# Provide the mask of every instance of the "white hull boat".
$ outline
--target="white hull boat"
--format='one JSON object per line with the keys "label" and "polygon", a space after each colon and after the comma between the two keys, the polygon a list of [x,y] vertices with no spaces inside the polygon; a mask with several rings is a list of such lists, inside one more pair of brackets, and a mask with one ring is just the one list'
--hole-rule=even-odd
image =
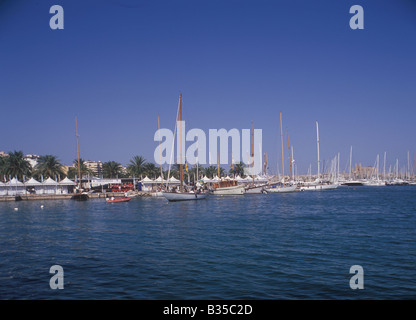
{"label": "white hull boat", "polygon": [[300,188],[300,191],[315,191],[328,190],[335,189],[339,186],[336,184],[312,184],[310,185],[301,186]]}
{"label": "white hull boat", "polygon": [[380,181],[375,180],[377,181],[369,181],[363,182],[363,185],[366,186],[384,186],[387,184],[383,181],[378,180]]}
{"label": "white hull boat", "polygon": [[279,186],[271,188],[267,188],[264,190],[268,193],[281,193],[294,192],[296,189],[296,185],[293,185],[289,186]]}
{"label": "white hull boat", "polygon": [[203,193],[197,193],[179,192],[162,192],[162,195],[169,201],[178,201],[197,200],[201,200],[206,198],[207,194]]}
{"label": "white hull boat", "polygon": [[245,193],[248,194],[258,194],[265,193],[264,188],[264,186],[249,186],[251,187],[246,187],[245,189]]}
{"label": "white hull boat", "polygon": [[245,190],[244,186],[240,185],[242,186],[236,186],[222,187],[214,189],[212,192],[213,195],[244,195],[245,191]]}

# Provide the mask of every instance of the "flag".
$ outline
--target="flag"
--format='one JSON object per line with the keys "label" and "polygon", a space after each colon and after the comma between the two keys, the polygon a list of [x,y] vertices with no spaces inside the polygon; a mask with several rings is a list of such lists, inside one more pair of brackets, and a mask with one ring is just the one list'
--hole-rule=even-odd
{"label": "flag", "polygon": [[185,162],[185,169],[187,173],[188,171],[187,162],[186,164]]}

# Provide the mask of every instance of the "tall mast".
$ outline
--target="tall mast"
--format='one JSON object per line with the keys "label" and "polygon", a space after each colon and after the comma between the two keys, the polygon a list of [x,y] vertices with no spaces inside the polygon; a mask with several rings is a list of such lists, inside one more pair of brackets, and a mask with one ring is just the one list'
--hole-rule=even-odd
{"label": "tall mast", "polygon": [[158,117],[158,126],[159,138],[159,142],[160,158],[160,170],[161,182],[162,187],[163,185],[163,177],[162,160],[162,155],[161,146],[160,148],[161,140],[160,129],[159,114]]}
{"label": "tall mast", "polygon": [[217,174],[219,181],[220,179],[220,175],[219,160],[219,152],[217,152],[217,166],[218,174]]}
{"label": "tall mast", "polygon": [[252,182],[254,186],[255,177],[254,176],[254,134],[253,125],[253,121],[251,121],[251,138],[252,142],[251,147],[252,165]]}
{"label": "tall mast", "polygon": [[266,152],[266,169],[267,179],[267,183],[269,183],[268,167],[268,156]]}
{"label": "tall mast", "polygon": [[384,152],[384,156],[383,171],[383,178],[385,182],[386,180],[386,152]]}
{"label": "tall mast", "polygon": [[285,179],[284,170],[284,160],[283,145],[283,141],[282,124],[282,114],[280,111],[280,127],[281,143],[281,148],[282,164],[282,178],[283,184]]}
{"label": "tall mast", "polygon": [[287,130],[287,138],[288,144],[289,154],[290,170],[290,181],[294,180],[293,179],[292,172],[292,165],[291,150],[289,140],[289,135]]}
{"label": "tall mast", "polygon": [[180,146],[180,189],[182,192],[183,188],[183,173],[182,154],[182,130],[181,126],[182,116],[182,93],[180,93],[180,98],[179,117],[179,128]]}
{"label": "tall mast", "polygon": [[318,165],[317,178],[319,181],[320,175],[320,160],[319,143],[319,132],[318,121],[316,121],[317,138],[317,157]]}
{"label": "tall mast", "polygon": [[75,117],[76,127],[76,132],[77,146],[77,150],[78,168],[79,191],[81,188],[81,172],[80,163],[79,146],[79,139],[78,130],[77,121],[77,117]]}
{"label": "tall mast", "polygon": [[352,175],[352,147],[351,145],[350,152],[350,161],[349,176],[350,180],[352,180],[351,173]]}
{"label": "tall mast", "polygon": [[235,175],[233,163],[233,154],[231,151],[231,157],[232,159],[231,166],[233,174],[233,180],[235,180]]}

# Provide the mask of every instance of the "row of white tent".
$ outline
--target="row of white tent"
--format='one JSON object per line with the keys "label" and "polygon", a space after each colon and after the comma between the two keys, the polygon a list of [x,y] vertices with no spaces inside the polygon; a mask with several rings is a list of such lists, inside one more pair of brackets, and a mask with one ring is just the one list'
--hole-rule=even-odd
{"label": "row of white tent", "polygon": [[42,182],[37,181],[36,179],[32,178],[25,182],[22,182],[14,178],[9,181],[5,183],[0,181],[0,195],[7,196],[7,195],[11,196],[20,195],[28,193],[27,189],[30,187],[34,189],[37,194],[67,194],[70,186],[77,186],[75,182],[67,178],[64,179],[58,182],[50,178],[49,178]]}
{"label": "row of white tent", "polygon": [[[160,176],[156,179],[151,179],[146,176],[144,179],[140,180],[140,182],[144,185],[161,184],[159,183],[167,184],[165,183],[174,184],[179,184],[180,182],[179,180],[173,177],[170,177],[169,180],[164,179]],[[203,182],[204,183],[215,183],[221,180],[222,181],[227,180],[231,180],[234,178],[228,177],[230,176],[222,177],[221,179],[216,176],[212,179],[211,179],[206,176],[202,177],[204,178],[198,180]],[[253,180],[253,178],[249,176],[245,177],[247,178],[242,178],[238,175],[235,179],[237,181],[242,184],[247,183],[251,183]],[[262,176],[257,176],[254,177],[255,184],[256,183],[263,183],[267,182],[267,178]]]}
{"label": "row of white tent", "polygon": [[[161,184],[175,186],[180,184],[180,180],[179,180],[172,176],[168,180],[164,179],[160,176],[156,179],[151,179],[146,176],[145,178],[139,181],[142,185],[142,191],[150,191],[156,188]],[[196,185],[201,185],[201,182],[205,184],[216,183],[220,181],[228,180],[232,180],[234,179],[228,176],[219,178],[216,176],[211,179],[206,176],[202,177]],[[242,178],[238,175],[235,179],[239,184],[248,184],[253,182],[253,178],[249,176]],[[254,177],[254,184],[262,184],[267,182],[267,178],[258,175]]]}

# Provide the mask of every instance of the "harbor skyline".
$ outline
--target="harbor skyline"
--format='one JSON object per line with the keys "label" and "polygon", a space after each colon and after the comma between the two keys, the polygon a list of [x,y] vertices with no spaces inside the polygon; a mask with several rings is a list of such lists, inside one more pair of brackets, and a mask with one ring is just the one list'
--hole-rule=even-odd
{"label": "harbor skyline", "polygon": [[289,3],[262,1],[239,3],[232,1],[203,3],[161,1],[157,2],[109,1],[89,1],[82,4],[71,1],[59,1],[65,12],[65,29],[51,31],[49,24],[51,2],[4,1],[0,7],[0,30],[1,53],[0,98],[3,114],[0,150],[6,151],[23,150],[25,154],[54,154],[65,164],[71,164],[76,156],[74,118],[78,116],[81,158],[104,162],[113,160],[125,165],[137,153],[152,162],[157,142],[153,140],[159,114],[161,126],[173,130],[179,92],[183,93],[184,105],[183,116],[190,128],[198,127],[207,132],[211,128],[230,130],[248,128],[253,120],[254,128],[263,129],[262,153],[268,153],[270,169],[277,173],[280,159],[279,112],[283,114],[284,132],[288,131],[299,173],[306,174],[310,165],[316,174],[316,145],[315,120],[320,123],[321,161],[329,161],[340,152],[342,169],[347,167],[351,145],[354,163],[370,166],[386,152],[388,165],[393,166],[398,158],[402,167],[408,167],[408,152],[412,168],[416,146],[414,142],[416,110],[414,106],[416,74],[415,5],[410,1],[366,1],[363,5],[365,17],[365,30],[351,30],[349,26],[349,8],[356,3],[323,1],[319,3],[296,1]]}

